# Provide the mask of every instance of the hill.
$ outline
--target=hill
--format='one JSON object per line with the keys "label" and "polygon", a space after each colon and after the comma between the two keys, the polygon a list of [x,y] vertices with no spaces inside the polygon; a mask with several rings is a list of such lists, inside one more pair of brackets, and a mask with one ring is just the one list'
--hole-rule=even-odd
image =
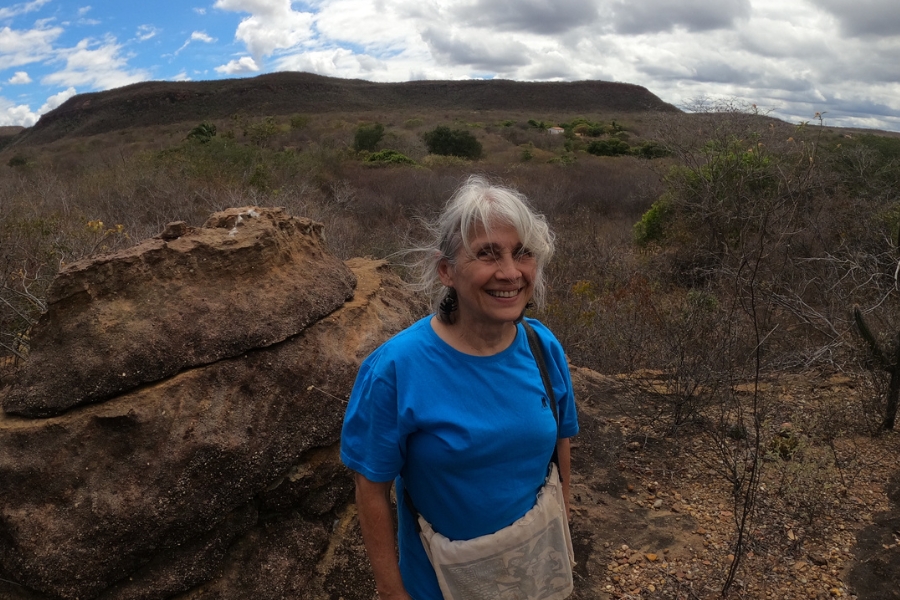
{"label": "hill", "polygon": [[243,79],[189,82],[145,82],[107,91],[74,96],[57,108],[41,117],[34,126],[21,132],[11,143],[17,145],[36,145],[49,143],[65,137],[94,135],[129,128],[227,118],[233,114],[249,112],[266,115],[286,115],[301,112],[365,111],[390,109],[473,110],[522,110],[569,113],[610,111],[621,112],[680,112],[677,108],[664,102],[645,88],[637,85],[599,81],[557,82],[520,82],[504,80],[418,81],[399,83],[381,83],[333,78],[298,72],[284,72]]}

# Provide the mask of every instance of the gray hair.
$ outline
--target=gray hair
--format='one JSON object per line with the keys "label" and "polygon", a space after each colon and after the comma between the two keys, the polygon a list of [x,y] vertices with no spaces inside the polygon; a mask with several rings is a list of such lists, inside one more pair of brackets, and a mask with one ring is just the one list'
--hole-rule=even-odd
{"label": "gray hair", "polygon": [[523,245],[531,251],[535,259],[537,268],[534,284],[533,301],[540,308],[544,304],[546,292],[544,268],[554,253],[554,237],[544,216],[535,212],[524,195],[513,189],[492,184],[481,176],[470,176],[464,184],[455,191],[436,220],[428,225],[430,238],[426,245],[415,250],[421,257],[416,264],[419,274],[418,288],[429,296],[433,311],[439,315],[440,305],[450,291],[440,282],[439,265],[443,259],[454,265],[460,249],[471,250],[468,245],[479,226],[490,232],[491,226],[508,225],[515,229]]}

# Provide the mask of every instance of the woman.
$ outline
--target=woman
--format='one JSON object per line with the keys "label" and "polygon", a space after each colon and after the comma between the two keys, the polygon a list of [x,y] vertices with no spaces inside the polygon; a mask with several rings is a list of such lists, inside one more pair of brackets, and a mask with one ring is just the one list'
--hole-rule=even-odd
{"label": "woman", "polygon": [[[558,428],[521,322],[529,302],[541,303],[544,293],[543,269],[553,253],[553,236],[543,216],[534,213],[519,193],[472,176],[450,199],[434,227],[434,244],[421,264],[422,286],[432,294],[435,313],[413,324],[374,351],[361,366],[345,415],[341,453],[343,462],[355,472],[356,497],[362,533],[381,599],[441,600],[437,579],[418,535],[407,495],[434,530],[453,540],[466,540],[498,531],[517,520],[535,505],[536,492],[543,486],[554,445],[558,450],[559,469],[567,499],[569,475],[569,439],[578,429],[571,382],[563,350],[548,329],[533,319],[528,320],[538,335],[559,408]],[[389,491],[396,481],[399,523],[399,564],[398,564]]]}

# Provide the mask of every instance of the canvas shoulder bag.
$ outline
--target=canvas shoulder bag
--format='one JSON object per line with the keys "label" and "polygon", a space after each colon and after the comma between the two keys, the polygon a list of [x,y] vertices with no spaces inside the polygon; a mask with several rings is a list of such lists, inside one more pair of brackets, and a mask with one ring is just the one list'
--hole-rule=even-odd
{"label": "canvas shoulder bag", "polygon": [[[468,540],[451,540],[436,531],[415,509],[407,491],[405,499],[415,518],[421,539],[435,572],[444,600],[561,600],[569,596],[573,590],[574,553],[566,514],[562,484],[559,473],[557,452],[555,448],[546,481],[538,493],[534,507],[512,524],[496,532]],[[523,321],[530,347],[538,366],[559,431],[558,408],[537,336],[532,327]]]}

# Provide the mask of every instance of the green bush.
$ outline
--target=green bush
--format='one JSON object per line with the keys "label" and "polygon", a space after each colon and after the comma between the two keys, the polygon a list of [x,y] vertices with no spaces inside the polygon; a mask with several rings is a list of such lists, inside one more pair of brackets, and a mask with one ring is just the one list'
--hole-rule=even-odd
{"label": "green bush", "polygon": [[10,158],[7,164],[10,167],[14,167],[25,166],[28,162],[27,158],[20,154],[17,154]]}
{"label": "green bush", "polygon": [[608,131],[607,127],[599,122],[593,122],[588,119],[582,117],[578,117],[567,123],[560,125],[566,130],[567,134],[572,133],[592,137],[599,137]]}
{"label": "green bush", "polygon": [[310,119],[306,115],[295,114],[290,117],[290,128],[293,130],[301,129],[308,124]]}
{"label": "green bush", "polygon": [[640,158],[649,159],[661,158],[673,155],[668,149],[654,141],[647,141],[637,147],[633,147],[631,150],[631,154]]}
{"label": "green bush", "polygon": [[424,133],[423,138],[429,153],[447,156],[455,156],[470,159],[477,159],[482,157],[482,145],[470,132],[460,129],[452,130],[446,126],[438,126],[434,130]]}
{"label": "green bush", "polygon": [[265,191],[270,188],[272,179],[270,171],[265,164],[260,163],[255,165],[252,173],[248,181],[248,185],[260,191]]}
{"label": "green bush", "polygon": [[366,158],[366,163],[371,163],[375,166],[390,165],[401,165],[405,164],[412,165],[416,165],[417,163],[405,155],[397,151],[389,149],[385,149],[372,154]]}
{"label": "green bush", "polygon": [[633,229],[635,242],[640,246],[644,246],[652,242],[659,241],[663,238],[665,222],[671,213],[671,206],[666,200],[659,200],[654,202],[650,209],[646,211],[639,222],[635,224]]}
{"label": "green bush", "polygon": [[373,124],[364,124],[359,126],[356,131],[354,138],[354,148],[357,152],[362,151],[375,151],[377,145],[382,139],[384,135],[384,126],[378,122]]}
{"label": "green bush", "polygon": [[569,166],[575,164],[577,158],[572,154],[565,154],[553,158],[548,161],[549,164],[554,164],[564,166]]}
{"label": "green bush", "polygon": [[252,142],[258,146],[263,146],[278,133],[279,129],[276,119],[272,116],[268,116],[257,122],[247,124],[243,134],[248,137]]}
{"label": "green bush", "polygon": [[590,143],[587,148],[587,152],[599,156],[618,156],[630,154],[630,147],[626,142],[616,139],[608,139],[606,140],[597,140]]}
{"label": "green bush", "polygon": [[856,138],[859,143],[879,153],[884,160],[896,160],[900,159],[900,139],[891,137],[868,134],[863,134]]}
{"label": "green bush", "polygon": [[212,138],[216,136],[217,131],[215,125],[207,122],[204,122],[193,128],[188,134],[186,138],[199,141],[201,143],[208,143]]}

